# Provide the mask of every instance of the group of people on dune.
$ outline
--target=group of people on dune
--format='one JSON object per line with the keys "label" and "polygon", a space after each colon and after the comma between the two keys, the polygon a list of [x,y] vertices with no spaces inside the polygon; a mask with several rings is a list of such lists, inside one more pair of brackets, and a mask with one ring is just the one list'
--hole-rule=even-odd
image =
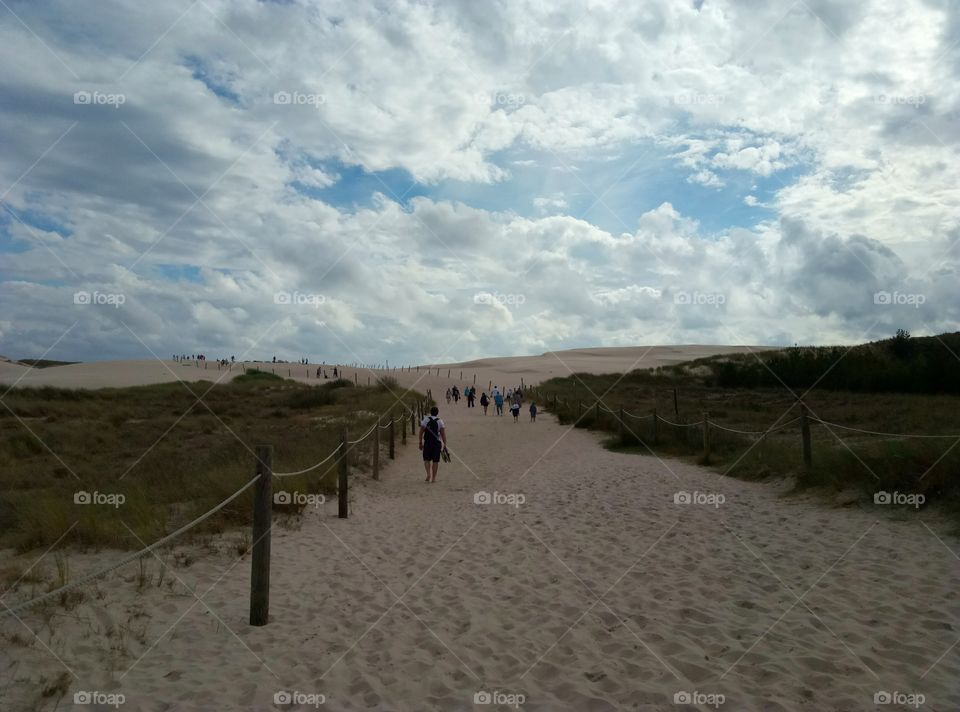
{"label": "group of people on dune", "polygon": [[[422,452],[427,482],[435,482],[440,460],[450,461],[445,423],[439,416],[438,406],[432,406],[430,413],[420,422],[419,441],[419,448]],[[478,400],[486,417],[491,400],[498,416],[503,416],[505,403],[509,403],[509,408],[515,422],[519,422],[519,415],[523,401],[523,391],[521,387],[507,389],[505,396],[498,386],[493,386],[489,397],[484,391]],[[445,397],[447,404],[458,404],[462,396],[466,399],[468,408],[475,407],[476,386],[466,386],[462,392],[456,384],[446,390]],[[535,422],[538,409],[535,403],[531,402],[529,406],[530,421]]]}
{"label": "group of people on dune", "polygon": [[[489,397],[485,391],[481,394],[479,402],[485,416],[488,414],[488,408],[492,401],[494,405],[496,414],[501,417],[504,413],[504,406],[507,402],[515,422],[518,422],[523,400],[522,387],[509,388],[504,396],[498,386],[493,386]],[[458,386],[454,386],[446,390],[446,401],[449,405],[451,401],[458,403],[461,396]],[[468,386],[464,391],[468,407],[474,407],[474,402],[476,395],[476,386]],[[537,411],[536,403],[531,402],[529,409],[531,422],[535,422]]]}

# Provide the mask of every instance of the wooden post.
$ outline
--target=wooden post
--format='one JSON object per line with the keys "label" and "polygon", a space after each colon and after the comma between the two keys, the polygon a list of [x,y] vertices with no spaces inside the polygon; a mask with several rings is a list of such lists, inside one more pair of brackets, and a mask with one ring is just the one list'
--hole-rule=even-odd
{"label": "wooden post", "polygon": [[406,428],[406,421],[405,417],[400,417],[399,422],[401,433],[401,444],[404,445],[406,444],[407,435]]}
{"label": "wooden post", "polygon": [[619,433],[622,444],[625,438],[625,433],[624,410],[622,404],[619,407]]}
{"label": "wooden post", "polygon": [[658,441],[658,430],[659,430],[657,410],[654,406],[652,413],[653,440],[653,444],[657,445]]}
{"label": "wooden post", "polygon": [[705,410],[703,413],[702,425],[703,429],[703,459],[705,464],[709,463],[710,455],[709,417],[707,412]]}
{"label": "wooden post", "polygon": [[679,416],[678,401],[678,397],[677,388],[673,388],[673,398],[674,404],[675,418],[676,422],[680,422]]}
{"label": "wooden post", "polygon": [[269,597],[272,512],[272,445],[258,445],[255,450],[256,462],[256,474],[260,476],[254,487],[254,512],[252,533],[251,586],[249,623],[253,626],[265,626],[269,619]]}
{"label": "wooden post", "polygon": [[358,373],[359,372],[355,371],[355,386],[358,382]]}
{"label": "wooden post", "polygon": [[380,432],[381,418],[378,416],[374,430],[373,449],[372,456],[373,480],[379,480],[379,466],[380,444]]}
{"label": "wooden post", "polygon": [[370,386],[370,375],[368,375],[368,386]]}
{"label": "wooden post", "polygon": [[473,385],[477,384],[476,383],[476,374],[474,374],[473,377]]}
{"label": "wooden post", "polygon": [[448,374],[447,378],[449,379],[451,374],[451,370],[449,368],[448,370]]}
{"label": "wooden post", "polygon": [[395,422],[393,417],[391,413],[391,418],[389,426],[389,439],[388,448],[389,458],[394,461],[395,457]]}
{"label": "wooden post", "polygon": [[812,451],[807,406],[801,402],[800,411],[800,417],[802,437],[802,441],[803,459],[804,465],[808,468],[812,466]]}
{"label": "wooden post", "polygon": [[599,399],[595,405],[595,420],[597,425],[599,426],[601,416],[600,403]]}
{"label": "wooden post", "polygon": [[416,435],[416,420],[415,415],[411,409],[410,419],[411,421],[411,437]]}
{"label": "wooden post", "polygon": [[338,518],[348,519],[349,508],[348,491],[348,444],[347,429],[342,428],[340,438],[340,447],[338,457]]}

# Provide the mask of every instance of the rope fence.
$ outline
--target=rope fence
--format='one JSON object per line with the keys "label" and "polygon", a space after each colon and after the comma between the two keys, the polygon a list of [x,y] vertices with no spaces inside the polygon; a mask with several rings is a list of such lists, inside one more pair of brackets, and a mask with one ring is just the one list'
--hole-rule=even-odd
{"label": "rope fence", "polygon": [[[627,426],[624,419],[643,420],[651,419],[649,437],[653,444],[658,444],[661,425],[686,431],[684,437],[674,436],[691,447],[702,442],[704,463],[709,462],[711,447],[711,432],[723,432],[753,438],[763,444],[768,436],[799,424],[804,465],[808,468],[812,465],[812,446],[810,428],[810,423],[873,436],[879,436],[890,440],[905,439],[919,439],[960,440],[960,434],[927,434],[886,432],[866,429],[830,422],[811,415],[806,405],[801,401],[777,401],[778,404],[789,403],[800,407],[800,414],[785,422],[775,424],[764,430],[748,430],[728,426],[711,419],[707,412],[703,412],[701,419],[691,422],[677,422],[659,415],[655,407],[648,415],[638,415],[627,411],[621,406],[615,410],[598,400],[586,406],[582,401],[561,400],[556,393],[542,393],[540,387],[533,387],[532,392],[537,399],[542,401],[556,413],[562,413],[577,424],[586,419],[587,425],[616,430],[618,423],[621,440],[625,443],[631,439],[644,443],[647,435],[640,437]],[[674,412],[679,415],[677,391],[673,388]],[[605,414],[613,415],[614,422],[604,423]],[[589,418],[592,409],[594,418]]]}
{"label": "rope fence", "polygon": [[0,618],[17,615],[21,612],[62,596],[72,590],[94,582],[168,544],[199,525],[255,486],[254,503],[250,616],[250,625],[266,625],[269,617],[269,589],[270,537],[273,503],[272,478],[286,478],[305,474],[316,470],[336,457],[339,471],[337,491],[339,518],[348,518],[348,469],[347,456],[351,447],[373,438],[373,478],[379,480],[380,430],[389,429],[389,459],[395,459],[395,426],[400,425],[402,432],[402,442],[406,442],[406,425],[409,419],[411,435],[415,433],[417,415],[427,411],[427,401],[419,401],[414,409],[402,402],[397,406],[405,412],[384,423],[381,417],[361,436],[353,440],[348,440],[346,427],[341,430],[339,444],[324,458],[308,467],[293,472],[274,472],[272,468],[272,445],[257,445],[255,455],[255,476],[215,506],[169,534],[109,565],[32,599],[11,606],[0,600]]}
{"label": "rope fence", "polygon": [[59,588],[25,602],[10,607],[3,604],[5,609],[0,612],[0,616],[9,615],[15,615],[20,611],[36,606],[43,602],[60,596],[73,589],[94,581],[119,568],[140,558],[161,547],[195,527],[226,506],[260,480],[262,476],[258,474],[239,489],[214,507],[187,524],[153,543],[107,567],[86,575]]}

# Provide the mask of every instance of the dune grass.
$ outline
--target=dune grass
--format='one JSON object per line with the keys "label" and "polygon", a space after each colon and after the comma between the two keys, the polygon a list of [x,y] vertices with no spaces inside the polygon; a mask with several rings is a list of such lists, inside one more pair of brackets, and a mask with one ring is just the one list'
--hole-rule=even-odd
{"label": "dune grass", "polygon": [[[626,374],[593,375],[581,373],[544,382],[535,396],[564,423],[611,433],[607,443],[610,448],[650,455],[679,457],[710,466],[729,476],[755,480],[773,476],[795,476],[797,489],[857,490],[866,502],[880,491],[924,494],[927,504],[938,502],[960,512],[960,448],[955,439],[919,440],[867,435],[811,423],[812,467],[804,467],[799,421],[764,437],[728,432],[710,426],[710,460],[704,463],[702,418],[708,412],[710,421],[736,430],[763,431],[792,420],[800,414],[795,395],[784,388],[725,388],[693,373],[637,371]],[[870,393],[814,389],[803,397],[813,418],[862,429],[895,433],[942,434],[960,433],[960,397],[949,395]],[[651,417],[636,419],[625,415],[621,429],[619,414],[621,406],[626,413],[647,417],[656,409],[659,423],[654,434]],[[602,405],[616,413],[597,412],[596,404],[602,397]],[[667,420],[692,427],[674,427]]]}
{"label": "dune grass", "polygon": [[[378,416],[399,408],[396,398],[405,392],[398,388],[360,387],[342,379],[317,386],[307,385],[262,372],[248,372],[227,383],[174,383],[121,389],[77,390],[44,387],[14,389],[3,398],[7,408],[0,409],[0,545],[24,550],[51,545],[66,532],[63,543],[97,547],[137,548],[166,534],[229,496],[254,475],[254,449],[257,444],[273,444],[275,471],[295,471],[321,460],[338,445],[340,429],[346,427],[352,439],[365,432]],[[247,492],[194,530],[206,534],[251,520],[252,491]],[[281,481],[283,489],[332,495],[336,484],[333,461],[315,472]],[[363,443],[350,449],[350,462],[355,470],[369,468],[372,444]],[[100,503],[75,503],[84,491]],[[403,398],[411,408],[421,395],[412,393]],[[290,512],[300,508],[293,503],[276,508]]]}

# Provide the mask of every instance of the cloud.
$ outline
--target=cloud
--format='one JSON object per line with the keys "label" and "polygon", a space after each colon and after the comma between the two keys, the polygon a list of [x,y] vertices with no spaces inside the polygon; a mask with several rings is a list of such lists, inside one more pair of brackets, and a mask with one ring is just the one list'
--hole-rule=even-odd
{"label": "cloud", "polygon": [[[950,159],[960,140],[956,15],[935,2],[879,0],[785,6],[748,1],[623,3],[532,3],[406,2],[378,5],[224,2],[142,5],[131,0],[105,0],[96,10],[61,1],[15,4],[22,22],[0,26],[0,122],[5,159],[0,168],[0,296],[4,304],[0,353],[36,357],[65,333],[56,355],[69,358],[148,355],[144,344],[162,355],[183,350],[375,361],[388,344],[393,361],[473,357],[503,352],[502,328],[510,326],[509,351],[533,351],[587,343],[845,341],[884,335],[900,325],[915,331],[956,329],[959,163]],[[901,289],[928,295],[921,309],[877,309],[872,292]],[[591,222],[614,195],[634,210],[614,231]],[[121,308],[73,304],[80,290],[127,297]],[[525,296],[524,302],[473,303],[477,292]],[[277,304],[280,291],[318,297],[299,304]],[[599,181],[598,163],[612,167]]]}

